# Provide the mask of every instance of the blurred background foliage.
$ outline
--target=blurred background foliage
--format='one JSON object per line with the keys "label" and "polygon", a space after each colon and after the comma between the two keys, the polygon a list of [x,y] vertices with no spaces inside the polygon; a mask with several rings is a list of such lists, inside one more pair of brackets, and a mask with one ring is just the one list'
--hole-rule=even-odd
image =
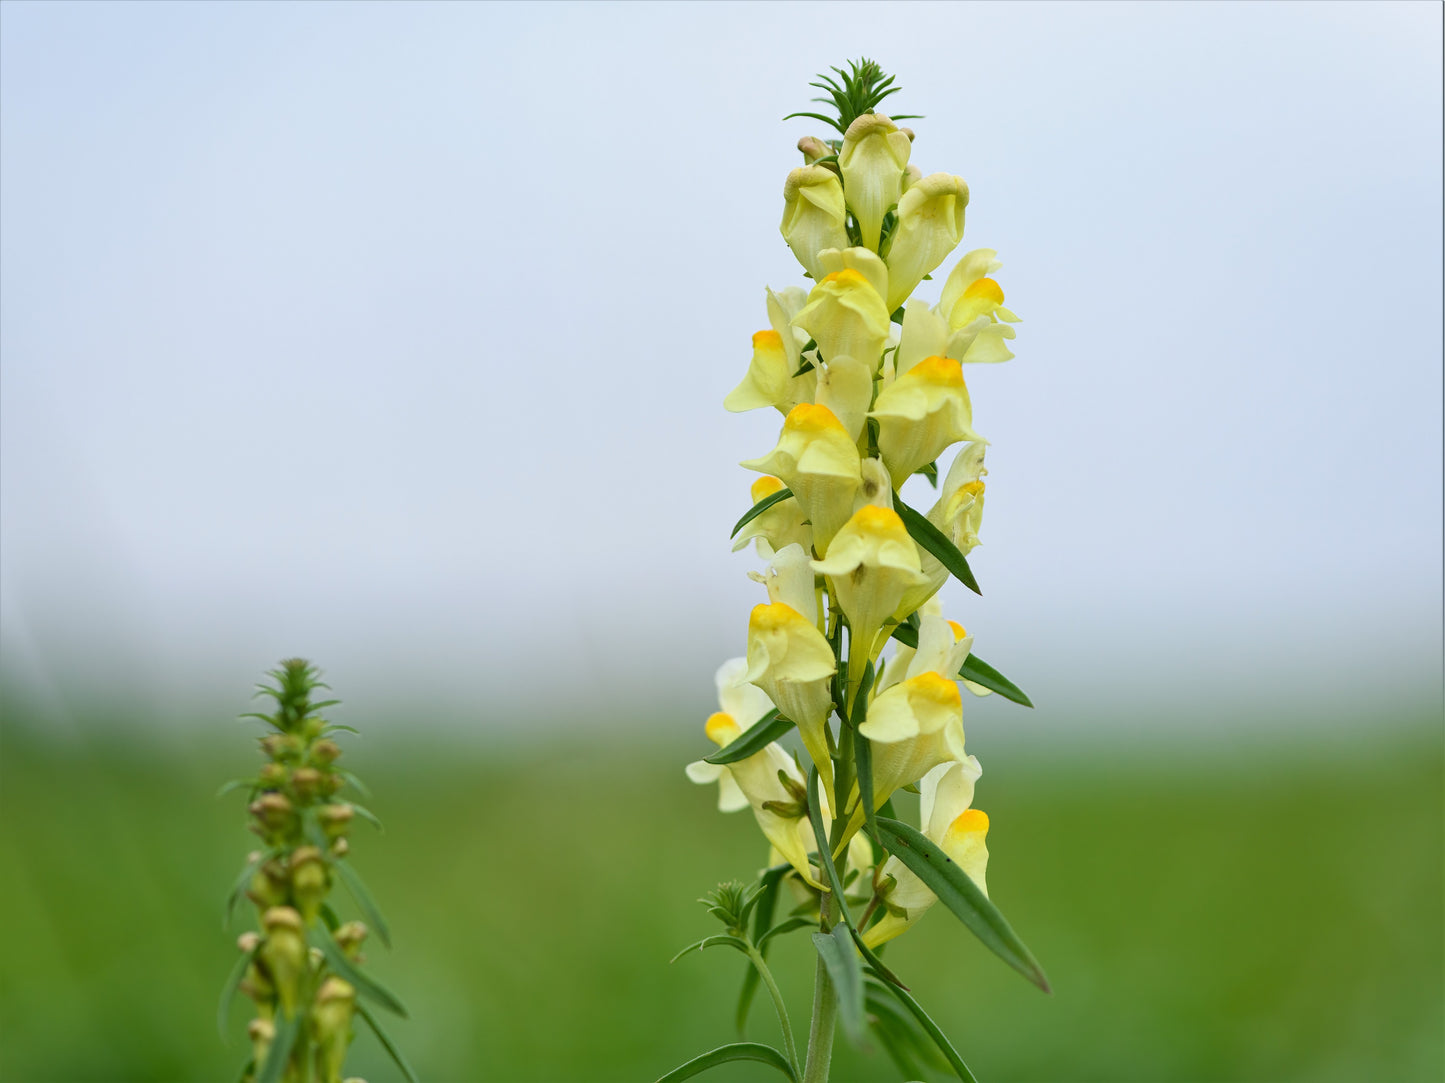
{"label": "blurred background foliage", "polygon": [[[992,815],[990,882],[997,900],[1046,966],[1057,993],[1044,998],[985,952],[947,916],[930,916],[889,953],[983,1080],[1438,1080],[1442,1057],[1442,773],[1438,717],[1427,711],[1325,730],[1306,742],[1266,728],[1234,734],[1228,745],[1034,739],[1028,717],[993,714],[971,730],[971,748],[988,750],[979,801]],[[719,817],[711,791],[688,784],[680,765],[700,749],[600,725],[586,734],[480,745],[430,734],[349,738],[346,759],[371,782],[385,835],[357,834],[354,857],[392,921],[397,948],[369,952],[374,971],[408,1001],[414,1019],[392,1027],[426,1080],[640,1081],[727,1039],[742,960],[721,952],[666,961],[712,922],[692,900],[723,877],[750,877],[764,857],[748,817]],[[0,961],[0,1076],[9,1081],[228,1080],[244,1058],[240,1007],[226,1048],[214,1033],[215,994],[234,956],[234,934],[221,932],[220,903],[250,842],[239,797],[214,799],[217,784],[253,764],[246,723],[118,737],[113,719],[47,734],[10,703],[5,713],[0,821],[0,915],[9,934]],[[806,939],[780,944],[776,972],[801,1016],[810,997]],[[884,1055],[840,1048],[839,1081],[896,1079]],[[360,1035],[350,1068],[375,1083],[396,1075],[368,1034]],[[770,1037],[774,1026],[764,1005],[754,1007],[753,1033]],[[713,1079],[754,1079],[746,1065]]]}

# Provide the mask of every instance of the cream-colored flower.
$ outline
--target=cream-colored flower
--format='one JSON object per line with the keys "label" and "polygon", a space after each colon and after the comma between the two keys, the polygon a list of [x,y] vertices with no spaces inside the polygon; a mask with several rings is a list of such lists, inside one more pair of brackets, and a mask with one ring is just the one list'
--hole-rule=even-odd
{"label": "cream-colored flower", "polygon": [[857,246],[843,249],[828,249],[819,253],[819,261],[827,274],[848,270],[855,270],[864,276],[881,299],[889,296],[889,266],[874,252],[867,248]]}
{"label": "cream-colored flower", "polygon": [[961,759],[964,754],[961,695],[954,679],[930,670],[911,677],[886,689],[869,703],[866,720],[858,732],[872,742],[872,766],[875,808],[884,803],[898,788],[915,782],[940,763]]}
{"label": "cream-colored flower", "polygon": [[817,379],[814,402],[831,410],[855,444],[861,438],[873,397],[873,374],[863,362],[845,355],[818,362],[815,370]]}
{"label": "cream-colored flower", "polygon": [[[792,320],[807,302],[807,292],[800,287],[791,286],[775,293],[771,288],[766,288],[766,308],[771,328],[778,333],[786,354],[789,373],[797,372],[801,365],[801,348],[808,341],[807,333],[792,325]],[[793,378],[800,382],[794,386],[801,392],[794,402],[811,401],[811,385],[804,383],[809,377],[809,373]]]}
{"label": "cream-colored flower", "polygon": [[786,179],[784,193],[785,209],[780,228],[789,246],[810,276],[819,281],[825,274],[818,259],[818,253],[825,249],[847,247],[846,212],[843,188],[837,174],[822,166],[807,165],[791,171]]}
{"label": "cream-colored flower", "polygon": [[942,357],[929,357],[913,366],[879,394],[870,416],[878,419],[880,426],[878,446],[896,488],[921,467],[935,460],[947,447],[961,440],[982,440],[972,429],[971,404],[959,361]]}
{"label": "cream-colored flower", "polygon": [[830,792],[834,783],[826,732],[827,720],[832,710],[832,680],[837,668],[831,645],[811,620],[786,604],[774,603],[755,606],[749,619],[746,680],[764,690],[782,715],[796,722],[803,743]]}
{"label": "cream-colored flower", "polygon": [[[957,454],[940,487],[940,496],[925,515],[965,556],[980,543],[979,534],[983,509],[984,485],[981,477],[987,473],[983,465],[987,443],[979,440],[965,445]],[[949,572],[937,558],[919,547],[921,570],[926,581],[922,587],[906,595],[895,617],[901,622],[933,596],[948,579]]]}
{"label": "cream-colored flower", "polygon": [[899,516],[892,509],[868,505],[856,511],[835,537],[826,559],[813,562],[814,571],[827,577],[830,593],[849,620],[850,640],[848,673],[850,686],[857,686],[872,655],[883,622],[893,615],[906,591],[922,582],[918,550]]}
{"label": "cream-colored flower", "polygon": [[870,373],[876,371],[890,332],[890,318],[883,299],[865,274],[856,269],[846,268],[825,275],[809,294],[807,304],[793,319],[794,325],[805,330],[817,343],[818,351],[825,360],[843,356],[856,358],[868,366]]}
{"label": "cream-colored flower", "polygon": [[904,302],[925,276],[938,267],[961,241],[964,232],[965,212],[969,197],[968,187],[961,177],[936,172],[910,186],[899,201],[897,212],[898,220],[891,237],[887,260],[889,279],[887,306],[891,312]]}
{"label": "cream-colored flower", "polygon": [[[733,658],[723,663],[716,672],[715,679],[720,710],[709,717],[705,725],[705,734],[722,749],[743,735],[774,707],[765,692],[746,681],[747,663],[745,658]],[[748,806],[748,801],[734,779],[731,766],[713,764],[701,760],[687,765],[686,772],[689,778],[699,784],[719,783],[719,809],[724,812],[738,811]]]}
{"label": "cream-colored flower", "polygon": [[861,481],[861,459],[856,445],[838,419],[827,407],[804,403],[795,407],[787,415],[776,448],[766,457],[742,462],[743,467],[779,477],[792,492],[812,526],[814,547],[822,556],[833,536],[851,514],[852,499]]}
{"label": "cream-colored flower", "polygon": [[944,618],[935,598],[919,609],[918,647],[914,649],[898,642],[893,656],[875,686],[875,692],[879,694],[904,680],[929,672],[955,678],[970,653],[973,639],[959,623]]}
{"label": "cream-colored flower", "polygon": [[789,408],[789,393],[794,369],[790,369],[782,338],[775,330],[763,330],[752,335],[753,356],[743,380],[725,397],[723,405],[730,412],[741,412],[768,406],[774,407],[786,413]]}
{"label": "cream-colored flower", "polygon": [[1003,305],[1004,293],[996,280],[988,276],[1002,266],[992,249],[978,249],[965,255],[949,276],[936,311],[948,321],[951,332],[946,354],[966,363],[1000,363],[1014,356],[1005,343],[1016,336],[1009,324],[1019,322],[1019,317]]}
{"label": "cream-colored flower", "polygon": [[776,552],[764,573],[749,572],[749,577],[765,586],[770,603],[787,605],[821,628],[818,591],[810,557],[800,544],[791,544]]}
{"label": "cream-colored flower", "polygon": [[[812,545],[812,529],[798,500],[791,497],[774,504],[745,524],[734,540],[733,551],[741,549],[750,541],[756,541],[757,554],[764,559],[771,559],[777,551],[795,543],[808,551]],[[753,505],[787,487],[781,479],[771,476],[762,476],[751,485],[751,496]]]}
{"label": "cream-colored flower", "polygon": [[[960,761],[939,765],[927,774],[920,785],[921,797],[920,809],[923,834],[943,850],[987,895],[986,874],[988,856],[986,838],[989,822],[986,814],[970,807],[981,768],[974,756]],[[886,911],[884,917],[864,932],[863,941],[873,949],[907,931],[938,900],[933,892],[896,857],[890,857],[880,871],[885,882],[891,879],[892,885],[883,895]]]}
{"label": "cream-colored flower", "polygon": [[879,246],[882,222],[889,209],[898,204],[911,150],[911,140],[886,115],[866,112],[855,119],[845,133],[838,161],[842,173],[847,204],[857,219],[863,244],[876,251]]}

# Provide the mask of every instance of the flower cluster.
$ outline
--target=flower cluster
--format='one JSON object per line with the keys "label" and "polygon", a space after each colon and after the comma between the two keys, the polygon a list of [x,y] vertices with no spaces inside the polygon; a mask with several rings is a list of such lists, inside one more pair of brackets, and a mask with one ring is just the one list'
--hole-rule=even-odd
{"label": "flower cluster", "polygon": [[[354,869],[347,862],[350,828],[357,818],[376,820],[363,806],[337,798],[345,787],[361,788],[358,780],[336,765],[342,751],[331,735],[348,727],[329,724],[319,712],[339,701],[312,701],[312,693],[322,687],[317,670],[304,660],[291,658],[270,673],[276,684],[259,688],[276,703],[273,714],[250,714],[272,728],[259,742],[266,761],[254,778],[234,780],[222,792],[245,788],[250,794],[249,825],[263,845],[250,855],[228,903],[228,916],[242,895],[255,906],[260,930],[243,933],[237,941],[241,956],[223,994],[221,1024],[224,1029],[233,992],[242,991],[255,1003],[256,1014],[247,1027],[253,1053],[241,1079],[340,1083],[356,1016],[378,1027],[358,993],[404,1015],[396,999],[361,970],[361,945],[373,929],[384,943],[389,940],[386,924]],[[327,899],[335,882],[342,879],[371,923],[340,922]]]}
{"label": "flower cluster", "polygon": [[[752,486],[754,509],[737,535],[737,548],[751,541],[769,566],[758,578],[768,595],[750,614],[745,658],[729,660],[717,673],[720,710],[706,721],[706,735],[723,750],[764,726],[780,734],[794,726],[817,777],[822,817],[842,824],[831,845],[863,882],[873,884],[863,941],[873,948],[907,930],[935,901],[935,894],[894,856],[876,865],[864,822],[905,786],[921,793],[921,831],[984,889],[988,817],[971,806],[979,762],[965,753],[960,683],[978,695],[990,689],[963,677],[973,640],[959,623],[945,619],[935,597],[949,575],[949,558],[960,563],[977,544],[984,501],[984,438],[977,432],[963,366],[1008,361],[1017,317],[1004,303],[995,250],[977,249],[962,255],[945,279],[936,305],[912,296],[961,243],[970,190],[962,178],[948,173],[923,174],[911,161],[915,133],[879,112],[864,110],[846,124],[840,141],[800,140],[804,163],[786,177],[781,232],[813,286],[766,291],[767,328],[754,334],[748,371],[723,403],[731,412],[773,407],[784,416],[774,449],[741,465],[762,475]],[[722,811],[750,809],[776,854],[814,891],[826,891],[809,816],[807,770],[773,740],[738,758],[712,757],[687,768],[694,782],[717,782]],[[937,498],[923,516],[907,508],[898,494],[912,475],[923,474],[937,487]],[[938,460],[961,444],[940,481]],[[860,770],[858,741],[871,763]],[[898,640],[890,658],[882,657],[890,638]]]}

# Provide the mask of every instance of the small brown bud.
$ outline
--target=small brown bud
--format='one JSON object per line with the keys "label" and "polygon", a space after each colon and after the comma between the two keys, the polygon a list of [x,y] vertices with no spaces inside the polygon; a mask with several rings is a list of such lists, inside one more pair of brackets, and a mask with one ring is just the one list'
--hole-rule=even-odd
{"label": "small brown bud", "polygon": [[337,858],[344,858],[349,852],[349,841],[344,836],[333,841],[330,848],[331,854]]}
{"label": "small brown bud", "polygon": [[291,777],[292,787],[298,798],[305,802],[309,801],[317,792],[322,779],[321,773],[313,767],[301,767],[293,771]]}
{"label": "small brown bud", "polygon": [[347,956],[354,959],[361,945],[369,934],[369,930],[365,924],[359,921],[352,921],[344,924],[335,931],[334,937],[338,945]]}
{"label": "small brown bud", "polygon": [[317,810],[317,816],[325,832],[329,838],[338,838],[346,833],[355,814],[353,807],[349,803],[340,802],[325,805]]}
{"label": "small brown bud", "polygon": [[315,920],[329,889],[328,875],[320,850],[313,846],[299,847],[292,855],[290,862],[290,877],[293,896],[307,921]]}
{"label": "small brown bud", "polygon": [[826,143],[814,136],[804,136],[798,141],[797,148],[803,154],[806,164],[812,164],[819,159],[830,156],[834,153]]}
{"label": "small brown bud", "polygon": [[249,806],[249,811],[267,831],[279,830],[288,824],[293,814],[292,802],[283,794],[271,792],[263,795]]}
{"label": "small brown bud", "polygon": [[336,761],[341,756],[341,749],[335,742],[328,738],[315,742],[310,749],[309,758],[312,763],[322,766],[328,766]]}
{"label": "small brown bud", "polygon": [[267,1019],[257,1018],[252,1020],[248,1026],[248,1036],[252,1042],[254,1063],[258,1066],[264,1064],[275,1036],[275,1026],[273,1022]]}
{"label": "small brown bud", "polygon": [[259,945],[261,941],[260,934],[254,931],[247,931],[239,936],[237,940],[237,946],[239,951],[244,954],[249,955],[253,953]]}
{"label": "small brown bud", "polygon": [[261,954],[278,992],[283,1009],[289,1017],[296,1011],[299,988],[307,963],[307,950],[304,938],[304,925],[299,911],[289,907],[279,906],[266,910],[262,921],[266,937],[261,949]]}
{"label": "small brown bud", "polygon": [[276,789],[284,785],[287,775],[286,769],[281,763],[271,762],[262,766],[258,778],[262,787],[266,789]]}

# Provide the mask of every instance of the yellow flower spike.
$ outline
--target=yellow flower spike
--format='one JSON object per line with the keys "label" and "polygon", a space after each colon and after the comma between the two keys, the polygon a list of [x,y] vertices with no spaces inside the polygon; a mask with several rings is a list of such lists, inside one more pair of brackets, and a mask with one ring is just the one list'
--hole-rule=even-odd
{"label": "yellow flower spike", "polygon": [[749,618],[746,679],[763,690],[782,714],[796,722],[802,742],[819,771],[827,789],[832,791],[833,771],[826,732],[827,720],[832,708],[832,678],[837,668],[831,645],[814,623],[786,604],[774,603],[755,606]]}
{"label": "yellow flower spike", "polygon": [[833,412],[852,440],[857,443],[863,432],[873,396],[873,372],[861,361],[844,355],[818,362],[815,401]]}
{"label": "yellow flower spike", "polygon": [[[976,758],[971,756],[958,761],[940,765],[924,776],[920,785],[920,808],[923,833],[940,847],[987,893],[985,883],[987,852],[984,844],[988,823],[987,815],[970,807],[981,768]],[[886,915],[864,933],[864,942],[872,949],[900,935],[918,921],[937,900],[932,891],[910,870],[895,858],[891,856],[880,871],[880,879],[893,880],[893,887],[884,894]]]}
{"label": "yellow flower spike", "polygon": [[724,407],[731,412],[742,412],[772,405],[786,413],[789,385],[794,369],[790,369],[782,338],[777,331],[769,329],[755,333],[752,338],[753,356],[743,380],[724,399]]}
{"label": "yellow flower spike", "polygon": [[887,306],[891,312],[904,302],[921,281],[944,261],[962,239],[969,193],[968,186],[961,177],[936,172],[912,185],[899,201],[897,210],[898,222],[891,238],[888,254],[889,283]]}
{"label": "yellow flower spike", "polygon": [[819,353],[826,360],[844,356],[856,358],[868,366],[870,373],[877,370],[882,352],[889,339],[891,322],[884,300],[863,272],[852,267],[826,274],[812,290],[804,307],[793,319],[794,325],[803,329],[816,341]]}
{"label": "yellow flower spike", "polygon": [[829,590],[849,620],[850,636],[848,671],[850,688],[857,688],[884,621],[893,615],[906,591],[923,581],[917,547],[896,511],[868,504],[855,512],[834,539],[826,559],[813,562],[813,571],[828,577]]}
{"label": "yellow flower spike", "polygon": [[880,806],[900,787],[916,781],[939,764],[962,759],[964,755],[961,695],[955,681],[931,670],[895,684],[878,695],[869,706],[867,718],[859,732],[872,742],[875,807]]}
{"label": "yellow flower spike", "polygon": [[792,492],[812,527],[814,548],[820,555],[825,553],[833,536],[849,516],[854,495],[861,481],[861,459],[856,445],[838,419],[827,407],[804,403],[795,407],[787,415],[776,448],[766,457],[741,463],[745,468],[777,475]]}
{"label": "yellow flower spike", "polygon": [[[756,541],[757,554],[766,560],[790,544],[798,544],[805,550],[811,550],[813,534],[802,507],[795,498],[789,498],[771,506],[747,523],[734,540],[733,551],[739,551],[751,541]],[[780,478],[765,476],[756,480],[751,487],[751,496],[753,505],[786,487]]]}
{"label": "yellow flower spike", "polygon": [[843,249],[828,249],[819,253],[819,260],[825,271],[825,275],[847,270],[855,270],[864,276],[882,299],[889,295],[889,267],[873,250],[861,247],[851,247]]}
{"label": "yellow flower spike", "polygon": [[945,357],[929,357],[915,365],[880,393],[870,414],[880,422],[878,446],[896,488],[921,467],[933,461],[951,445],[961,440],[977,441],[983,439],[972,430],[971,404],[959,362]]}
{"label": "yellow flower spike", "polygon": [[837,174],[823,166],[807,165],[791,171],[786,178],[784,192],[785,207],[780,229],[793,253],[811,277],[818,281],[826,274],[818,259],[818,253],[826,248],[847,248],[846,211],[843,188]]}
{"label": "yellow flower spike", "polygon": [[905,173],[911,152],[911,140],[887,116],[880,113],[866,113],[857,117],[847,128],[838,158],[847,204],[857,219],[863,244],[876,251],[879,246],[882,222],[888,210],[899,202]]}

